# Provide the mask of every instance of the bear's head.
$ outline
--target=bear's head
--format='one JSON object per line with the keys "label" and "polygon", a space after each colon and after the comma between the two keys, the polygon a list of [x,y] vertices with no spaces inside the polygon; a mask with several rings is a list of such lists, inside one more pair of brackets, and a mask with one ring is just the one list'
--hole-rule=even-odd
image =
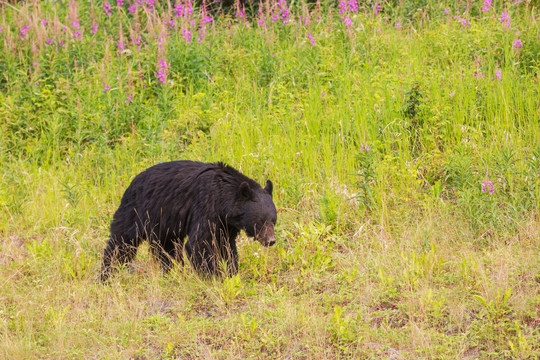
{"label": "bear's head", "polygon": [[277,219],[277,211],[272,199],[272,195],[273,185],[271,181],[267,180],[265,188],[244,182],[240,183],[239,196],[241,200],[241,215],[239,221],[239,227],[243,229],[249,237],[253,237],[264,246],[271,246],[275,244],[276,240],[274,229]]}

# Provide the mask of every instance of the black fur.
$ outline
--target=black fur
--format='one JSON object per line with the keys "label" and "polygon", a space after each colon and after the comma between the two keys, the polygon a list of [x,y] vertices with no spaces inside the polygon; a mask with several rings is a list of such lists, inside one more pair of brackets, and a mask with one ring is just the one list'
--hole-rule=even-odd
{"label": "black fur", "polygon": [[104,253],[101,275],[103,282],[110,276],[112,266],[127,263],[135,257],[138,246],[144,240],[148,240],[153,254],[160,262],[165,272],[173,266],[173,259],[183,264],[182,255],[186,236],[185,249],[189,259],[195,268],[212,274],[217,272],[219,261],[226,260],[229,273],[235,273],[238,269],[238,256],[236,244],[236,238],[241,229],[249,236],[254,237],[267,247],[275,243],[274,226],[277,219],[276,209],[272,199],[273,184],[268,179],[264,190],[258,183],[242,174],[235,169],[222,163],[205,163],[189,161],[175,161],[156,165],[137,175],[123,195],[120,206],[114,215],[110,230],[111,234]]}

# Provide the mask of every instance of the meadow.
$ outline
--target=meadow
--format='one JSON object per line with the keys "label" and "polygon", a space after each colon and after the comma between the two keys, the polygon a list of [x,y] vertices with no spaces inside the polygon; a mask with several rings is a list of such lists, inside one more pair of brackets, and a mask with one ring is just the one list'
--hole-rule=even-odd
{"label": "meadow", "polygon": [[[0,359],[537,359],[540,353],[540,9],[538,1],[411,0],[361,1],[172,1],[137,0],[0,2],[0,330]],[[239,240],[240,268],[238,275],[222,278],[202,278],[187,264],[164,276],[144,245],[133,264],[118,271],[108,285],[98,282],[100,263],[112,216],[126,187],[137,173],[157,163],[177,159],[224,161],[261,183],[271,178],[278,215],[276,246],[264,248],[242,234]]]}

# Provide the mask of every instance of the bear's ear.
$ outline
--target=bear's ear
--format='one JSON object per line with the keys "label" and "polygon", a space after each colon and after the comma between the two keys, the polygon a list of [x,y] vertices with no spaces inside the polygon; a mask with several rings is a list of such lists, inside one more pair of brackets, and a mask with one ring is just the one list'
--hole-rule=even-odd
{"label": "bear's ear", "polygon": [[273,183],[269,180],[267,180],[266,183],[266,185],[264,189],[266,191],[272,196],[273,187]]}
{"label": "bear's ear", "polygon": [[247,200],[251,200],[253,197],[253,191],[250,186],[247,182],[243,182],[240,184],[239,193],[241,198]]}

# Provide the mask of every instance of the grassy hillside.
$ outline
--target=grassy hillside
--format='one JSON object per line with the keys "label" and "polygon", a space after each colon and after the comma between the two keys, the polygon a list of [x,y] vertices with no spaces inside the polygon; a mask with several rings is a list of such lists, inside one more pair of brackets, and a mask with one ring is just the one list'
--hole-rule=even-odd
{"label": "grassy hillside", "polygon": [[[537,1],[289,1],[246,2],[246,7],[214,4],[207,8],[187,2],[121,1],[37,1],[15,4],[0,2],[0,173],[0,358],[211,359],[532,359],[540,356],[540,21]],[[97,281],[111,218],[132,178],[150,165],[175,159],[227,162],[259,182],[274,181],[274,200],[279,210],[276,246],[266,249],[241,234],[239,275],[222,279],[201,279],[188,265],[163,276],[144,245],[133,264],[119,271],[108,286]]]}

